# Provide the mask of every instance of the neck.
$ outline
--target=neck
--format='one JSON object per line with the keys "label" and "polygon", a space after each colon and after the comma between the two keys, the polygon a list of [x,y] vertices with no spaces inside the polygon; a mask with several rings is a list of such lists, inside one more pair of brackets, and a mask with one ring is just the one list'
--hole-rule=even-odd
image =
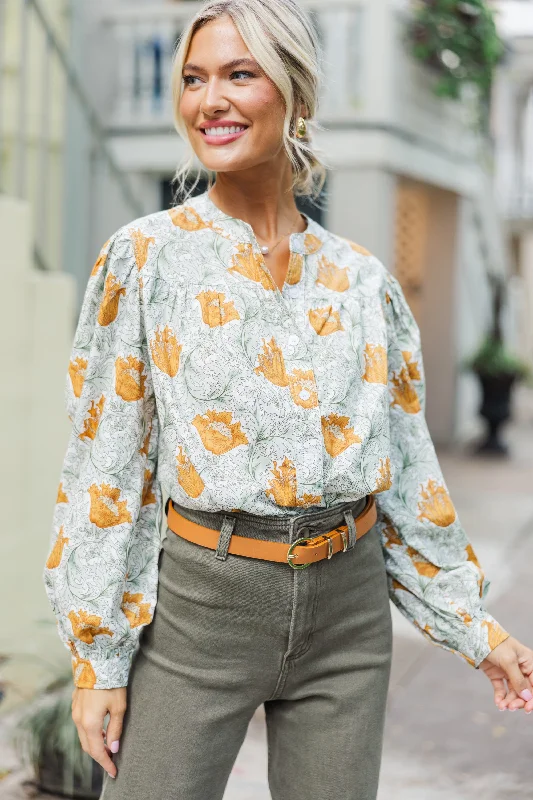
{"label": "neck", "polygon": [[257,236],[264,242],[272,242],[292,228],[292,232],[305,231],[307,223],[298,210],[291,187],[292,172],[285,168],[274,170],[270,161],[253,169],[233,172],[217,172],[215,184],[209,192],[209,196],[220,209],[231,216],[240,219],[250,224]]}

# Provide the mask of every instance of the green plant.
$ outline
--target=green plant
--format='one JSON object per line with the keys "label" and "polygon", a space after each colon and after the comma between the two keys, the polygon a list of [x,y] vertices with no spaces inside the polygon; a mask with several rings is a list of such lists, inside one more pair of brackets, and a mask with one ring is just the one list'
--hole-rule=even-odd
{"label": "green plant", "polygon": [[468,84],[477,86],[481,102],[489,102],[494,69],[504,55],[505,47],[497,31],[492,11],[484,0],[469,0],[465,3],[458,0],[414,0],[412,17],[408,27],[408,37],[414,57],[437,71],[439,77],[434,89],[437,95],[459,100],[463,86]]}
{"label": "green plant", "polygon": [[56,678],[18,721],[13,734],[13,742],[23,763],[30,764],[34,770],[38,785],[48,791],[54,790],[63,794],[67,797],[98,797],[98,779],[103,777],[94,773],[102,772],[102,768],[81,748],[77,729],[72,718],[72,673],[70,670]]}
{"label": "green plant", "polygon": [[484,339],[481,345],[474,355],[464,362],[464,367],[478,374],[494,376],[513,375],[519,380],[531,379],[532,373],[528,365],[508,350],[503,341],[497,339],[490,333]]}
{"label": "green plant", "polygon": [[506,293],[505,283],[502,277],[494,274],[489,274],[489,282],[492,295],[491,310],[491,325],[490,330],[485,336],[480,346],[473,356],[463,361],[462,365],[464,369],[470,370],[482,377],[513,377],[517,380],[532,381],[533,374],[528,364],[510,352],[504,342],[501,322]]}

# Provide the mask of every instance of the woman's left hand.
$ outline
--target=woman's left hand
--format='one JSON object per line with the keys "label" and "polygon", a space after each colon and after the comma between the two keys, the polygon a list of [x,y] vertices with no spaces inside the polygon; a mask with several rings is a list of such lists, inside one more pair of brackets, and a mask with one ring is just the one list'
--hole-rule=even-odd
{"label": "woman's left hand", "polygon": [[509,637],[499,645],[480,663],[479,668],[487,675],[493,686],[495,703],[500,710],[508,709],[513,710],[524,708],[527,713],[531,713],[533,709],[533,651],[513,637]]}

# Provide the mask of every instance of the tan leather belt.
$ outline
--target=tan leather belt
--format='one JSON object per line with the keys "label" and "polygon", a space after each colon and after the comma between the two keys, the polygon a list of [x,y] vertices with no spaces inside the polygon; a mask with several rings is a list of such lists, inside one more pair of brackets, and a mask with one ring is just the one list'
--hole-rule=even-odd
{"label": "tan leather belt", "polygon": [[[278,562],[285,562],[295,569],[302,569],[313,563],[332,556],[341,551],[346,551],[348,544],[348,525],[341,525],[328,532],[312,537],[303,537],[290,544],[263,540],[232,534],[227,552],[234,555]],[[167,520],[169,529],[188,541],[216,551],[221,531],[209,528],[187,519],[178,513],[171,502],[168,503]],[[354,519],[357,540],[370,530],[377,521],[377,514],[374,495],[369,495],[364,510]]]}

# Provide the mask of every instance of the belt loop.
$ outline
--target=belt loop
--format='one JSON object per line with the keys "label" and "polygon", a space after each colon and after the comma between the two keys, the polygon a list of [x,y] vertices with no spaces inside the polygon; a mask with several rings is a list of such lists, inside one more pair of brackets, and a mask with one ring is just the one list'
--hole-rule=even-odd
{"label": "belt loop", "polygon": [[226,560],[228,554],[228,550],[236,519],[225,516],[221,527],[218,545],[214,556],[219,560],[223,561]]}
{"label": "belt loop", "polygon": [[349,550],[353,548],[356,543],[357,539],[356,534],[356,527],[352,511],[353,510],[349,509],[344,512],[344,518],[348,528],[348,545],[346,549]]}

